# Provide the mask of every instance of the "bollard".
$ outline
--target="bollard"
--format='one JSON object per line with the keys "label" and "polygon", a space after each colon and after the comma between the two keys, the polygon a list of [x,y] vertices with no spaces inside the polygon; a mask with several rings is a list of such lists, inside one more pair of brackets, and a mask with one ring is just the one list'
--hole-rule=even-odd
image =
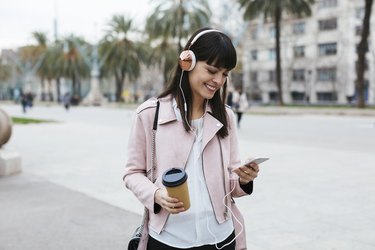
{"label": "bollard", "polygon": [[4,110],[0,109],[0,148],[9,141],[12,131],[12,122],[10,118]]}
{"label": "bollard", "polygon": [[7,149],[2,146],[8,142],[11,136],[12,130],[12,122],[10,118],[4,110],[0,109],[0,177],[4,176],[8,176],[22,171],[21,166],[21,159],[20,154],[10,149]]}

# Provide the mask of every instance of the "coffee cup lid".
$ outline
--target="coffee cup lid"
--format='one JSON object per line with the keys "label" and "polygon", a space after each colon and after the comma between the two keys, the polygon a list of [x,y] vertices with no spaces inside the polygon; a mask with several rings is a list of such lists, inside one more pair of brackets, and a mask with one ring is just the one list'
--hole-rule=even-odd
{"label": "coffee cup lid", "polygon": [[163,185],[167,187],[173,187],[178,186],[184,183],[187,179],[187,175],[185,171],[183,169],[179,168],[171,168],[163,173],[162,180]]}

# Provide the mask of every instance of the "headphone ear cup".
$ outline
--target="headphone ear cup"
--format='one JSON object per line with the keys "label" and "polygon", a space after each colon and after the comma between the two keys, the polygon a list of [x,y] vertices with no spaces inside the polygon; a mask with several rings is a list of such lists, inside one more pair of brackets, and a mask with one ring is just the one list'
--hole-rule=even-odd
{"label": "headphone ear cup", "polygon": [[190,71],[195,67],[196,63],[196,58],[194,52],[190,50],[186,50],[182,51],[179,57],[179,64],[182,70],[186,71]]}

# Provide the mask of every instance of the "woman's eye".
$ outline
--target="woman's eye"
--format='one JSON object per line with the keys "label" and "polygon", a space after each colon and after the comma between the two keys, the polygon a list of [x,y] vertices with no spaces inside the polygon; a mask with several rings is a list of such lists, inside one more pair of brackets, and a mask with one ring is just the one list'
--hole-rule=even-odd
{"label": "woman's eye", "polygon": [[223,73],[224,78],[225,77],[228,77],[228,73]]}
{"label": "woman's eye", "polygon": [[208,69],[207,69],[210,74],[215,74],[216,72],[216,71]]}

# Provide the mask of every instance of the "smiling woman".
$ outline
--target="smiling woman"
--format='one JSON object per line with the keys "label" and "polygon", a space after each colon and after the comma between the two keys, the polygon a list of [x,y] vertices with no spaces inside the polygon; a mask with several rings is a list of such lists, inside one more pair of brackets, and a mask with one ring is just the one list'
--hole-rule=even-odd
{"label": "smiling woman", "polygon": [[[138,250],[153,249],[177,250],[182,249],[221,249],[225,250],[246,249],[246,245],[243,219],[232,198],[244,196],[252,193],[253,181],[257,176],[259,169],[255,162],[245,165],[241,165],[236,125],[233,111],[225,105],[228,73],[236,66],[237,54],[230,38],[224,33],[215,29],[204,28],[197,31],[192,35],[181,54],[173,76],[167,88],[160,95],[145,102],[137,109],[129,139],[128,156],[124,178],[125,186],[130,189],[148,210],[149,220],[145,225]],[[182,199],[180,200],[164,186],[162,181],[164,174],[175,168],[181,168],[186,172],[190,206],[187,210]],[[152,182],[146,176],[149,172],[156,173],[156,181]],[[156,166],[152,165],[152,159],[156,159]]]}

